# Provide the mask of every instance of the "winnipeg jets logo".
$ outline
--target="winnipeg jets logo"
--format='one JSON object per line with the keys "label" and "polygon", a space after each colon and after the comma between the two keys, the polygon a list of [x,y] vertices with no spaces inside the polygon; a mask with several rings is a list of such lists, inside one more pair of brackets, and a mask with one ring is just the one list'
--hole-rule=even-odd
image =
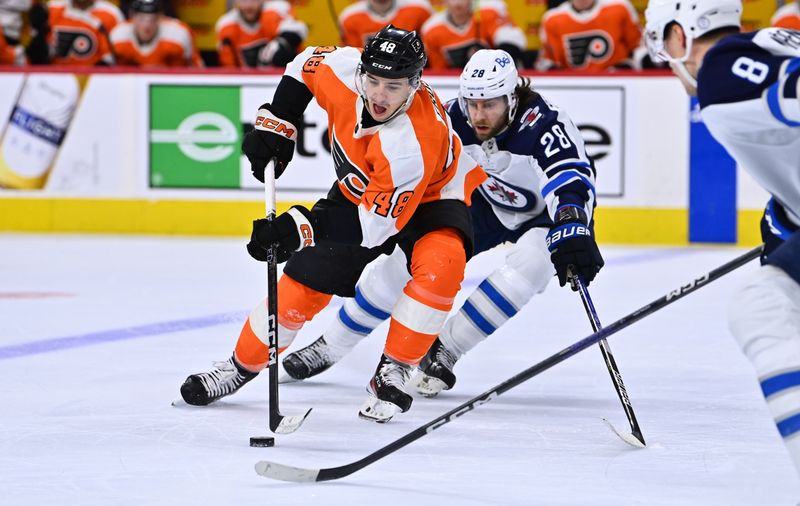
{"label": "winnipeg jets logo", "polygon": [[486,189],[498,198],[498,199],[511,205],[514,205],[518,199],[517,195],[514,191],[499,184],[496,181],[492,180],[486,184]]}
{"label": "winnipeg jets logo", "polygon": [[541,117],[540,110],[539,106],[525,111],[521,117],[519,131],[523,130],[525,128],[532,127]]}
{"label": "winnipeg jets logo", "polygon": [[489,177],[479,188],[481,192],[492,205],[501,209],[509,210],[515,212],[524,212],[529,211],[535,207],[537,198],[531,191],[504,181],[493,175],[489,175]]}
{"label": "winnipeg jets logo", "polygon": [[590,31],[588,32],[581,32],[566,36],[564,42],[569,62],[572,67],[582,67],[586,66],[593,61],[600,62],[608,58],[613,52],[613,41],[605,31]]}

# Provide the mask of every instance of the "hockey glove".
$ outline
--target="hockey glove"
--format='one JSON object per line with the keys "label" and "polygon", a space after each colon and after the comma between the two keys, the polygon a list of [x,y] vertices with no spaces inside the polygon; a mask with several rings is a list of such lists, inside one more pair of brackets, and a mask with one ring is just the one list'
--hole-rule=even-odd
{"label": "hockey glove", "polygon": [[260,50],[258,56],[258,65],[262,67],[285,67],[288,63],[292,61],[297,54],[297,48],[303,40],[294,32],[285,32],[280,34]]}
{"label": "hockey glove", "polygon": [[253,221],[253,228],[250,241],[247,245],[248,253],[255,259],[261,261],[268,261],[268,249],[271,245],[275,245],[277,250],[277,262],[282,263],[288,260],[293,253],[307,247],[315,246],[314,228],[312,224],[316,221],[311,211],[299,206],[295,206],[273,220],[260,219]]}
{"label": "hockey glove", "polygon": [[568,280],[568,272],[570,268],[574,274],[579,274],[587,286],[595,277],[604,264],[603,260],[589,226],[586,214],[581,208],[573,205],[566,205],[557,209],[555,224],[546,237],[546,244],[551,254],[551,258],[556,270],[560,286],[564,286]]}
{"label": "hockey glove", "polygon": [[242,145],[242,151],[247,157],[251,164],[251,170],[255,178],[264,183],[264,170],[270,159],[275,158],[275,177],[279,178],[293,157],[297,135],[297,129],[293,123],[275,116],[271,111],[269,104],[263,104],[259,110],[254,129],[245,135]]}

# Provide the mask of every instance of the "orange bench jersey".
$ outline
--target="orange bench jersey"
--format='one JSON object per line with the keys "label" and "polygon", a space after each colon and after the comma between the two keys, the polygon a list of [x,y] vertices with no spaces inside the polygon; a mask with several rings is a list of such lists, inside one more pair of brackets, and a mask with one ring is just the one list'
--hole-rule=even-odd
{"label": "orange bench jersey", "polygon": [[636,12],[627,0],[596,0],[593,8],[582,12],[576,12],[568,1],[546,12],[542,20],[540,34],[542,45],[542,56],[537,66],[544,68],[550,67],[596,71],[605,69],[621,63],[630,58],[633,50],[639,46],[641,41],[641,33]]}
{"label": "orange bench jersey", "polygon": [[56,0],[48,3],[49,17],[49,22],[51,30],[49,37],[51,48],[52,63],[72,65],[95,65],[101,61],[108,64],[113,62],[107,30],[99,17],[95,16],[96,13],[102,13],[101,17],[110,23],[111,17],[108,13],[114,9],[107,9],[106,2],[96,2],[92,9],[84,10],[74,8],[69,0],[65,1]]}
{"label": "orange bench jersey", "polygon": [[395,0],[394,6],[384,15],[379,15],[370,10],[366,1],[362,0],[348,6],[339,14],[339,24],[341,31],[342,45],[362,48],[366,43],[367,39],[376,33],[386,25],[391,24],[400,29],[419,32],[425,22],[433,13],[431,6],[427,0]]}
{"label": "orange bench jersey", "polygon": [[788,29],[800,30],[800,10],[797,3],[792,3],[783,6],[776,11],[771,20],[771,25],[775,27],[790,28]]}
{"label": "orange bench jersey", "polygon": [[526,44],[524,33],[514,25],[509,16],[504,2],[500,0],[484,0],[480,2],[478,10],[466,26],[458,27],[451,22],[446,11],[439,12],[431,17],[422,28],[422,38],[428,57],[429,68],[434,69],[456,68],[462,69],[474,52],[480,49],[496,48],[502,44],[511,44],[523,50]]}
{"label": "orange bench jersey", "polygon": [[[250,24],[243,19],[237,9],[230,10],[218,20],[216,26],[217,48],[221,65],[229,67],[258,67],[258,56],[260,51],[272,40],[285,30],[297,32],[305,32],[304,26],[300,28],[295,27],[300,23],[295,20],[293,10],[288,2],[281,0],[273,0],[264,3],[262,12],[258,23]],[[305,38],[305,33],[298,33],[301,39]]]}
{"label": "orange bench jersey", "polygon": [[154,39],[147,44],[140,44],[134,32],[133,24],[129,21],[118,25],[111,33],[110,38],[117,65],[176,67],[198,67],[202,66],[190,29],[185,24],[178,20],[162,16],[159,21],[159,27]]}
{"label": "orange bench jersey", "polygon": [[26,63],[26,59],[24,53],[24,48],[21,46],[12,46],[7,43],[4,35],[2,26],[0,26],[0,64],[5,65],[11,65],[13,64],[22,65]]}
{"label": "orange bench jersey", "polygon": [[367,247],[380,245],[406,225],[419,204],[444,199],[457,199],[468,203],[471,192],[487,177],[479,165],[462,150],[461,141],[452,129],[447,113],[435,92],[422,81],[406,112],[385,123],[367,128],[361,126],[364,103],[355,88],[354,77],[362,53],[358,48],[308,47],[287,68],[285,74],[306,85],[328,116],[329,138],[339,186],[343,194],[358,207],[363,240],[361,245]]}

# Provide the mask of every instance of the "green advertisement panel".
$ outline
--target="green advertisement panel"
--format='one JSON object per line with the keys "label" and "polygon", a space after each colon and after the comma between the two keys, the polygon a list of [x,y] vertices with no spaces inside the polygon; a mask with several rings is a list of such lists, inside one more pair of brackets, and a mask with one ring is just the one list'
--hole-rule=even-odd
{"label": "green advertisement panel", "polygon": [[210,86],[150,85],[149,164],[150,187],[157,188],[240,188],[240,145],[242,135],[240,117],[240,88],[236,86]]}

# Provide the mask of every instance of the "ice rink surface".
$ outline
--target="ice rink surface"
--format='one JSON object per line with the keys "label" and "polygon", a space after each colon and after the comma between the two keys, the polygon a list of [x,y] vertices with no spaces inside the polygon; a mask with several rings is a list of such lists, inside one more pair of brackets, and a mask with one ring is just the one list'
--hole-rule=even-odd
{"label": "ice rink surface", "polygon": [[[263,374],[237,394],[207,408],[171,407],[187,374],[210,370],[211,362],[228,358],[248,310],[264,296],[265,267],[247,257],[243,240],[216,239],[0,234],[0,396],[0,505],[370,505],[418,504],[475,505],[796,505],[800,499],[800,485],[763,400],[754,373],[727,330],[726,313],[729,300],[757,267],[756,261],[609,338],[649,447],[639,450],[627,446],[600,422],[606,416],[621,430],[628,426],[596,345],[367,468],[337,482],[298,485],[271,481],[254,474],[254,463],[263,459],[304,467],[335,467],[362,457],[591,333],[580,299],[554,282],[503,328],[458,363],[456,388],[433,400],[416,397],[411,410],[385,425],[367,423],[356,416],[384,342],[385,324],[331,370],[304,384],[281,385],[281,408],[285,415],[314,409],[298,433],[277,436],[275,448],[250,448],[248,437],[267,434],[267,374]],[[744,252],[734,248],[603,248],[607,265],[590,288],[601,322],[608,324]],[[466,293],[503,261],[503,249],[477,256],[468,266]],[[292,351],[318,337],[342,302],[337,299],[301,332]]]}

